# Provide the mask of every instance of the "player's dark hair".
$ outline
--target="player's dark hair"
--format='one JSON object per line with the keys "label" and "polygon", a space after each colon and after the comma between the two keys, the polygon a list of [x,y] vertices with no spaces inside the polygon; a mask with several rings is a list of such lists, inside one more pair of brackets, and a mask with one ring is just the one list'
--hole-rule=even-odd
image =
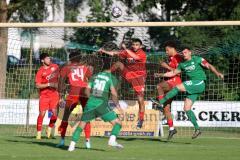
{"label": "player's dark hair", "polygon": [[69,56],[69,60],[72,62],[80,62],[81,57],[79,52],[76,50],[74,50],[70,52]]}
{"label": "player's dark hair", "polygon": [[139,42],[140,44],[141,45],[142,45],[142,41],[138,38],[133,38],[132,40],[132,44],[134,42]]}
{"label": "player's dark hair", "polygon": [[49,57],[49,54],[45,52],[43,53],[41,53],[40,57],[40,61],[46,58],[47,57]]}
{"label": "player's dark hair", "polygon": [[105,71],[103,70],[107,70],[111,69],[112,64],[113,60],[113,57],[106,55],[107,56],[102,56],[101,58],[103,63],[102,70]]}
{"label": "player's dark hair", "polygon": [[191,50],[189,46],[184,45],[181,47],[181,51],[182,50],[186,49]]}
{"label": "player's dark hair", "polygon": [[166,41],[164,44],[164,47],[170,47],[176,49],[177,47],[176,42],[171,40],[168,40],[170,41]]}

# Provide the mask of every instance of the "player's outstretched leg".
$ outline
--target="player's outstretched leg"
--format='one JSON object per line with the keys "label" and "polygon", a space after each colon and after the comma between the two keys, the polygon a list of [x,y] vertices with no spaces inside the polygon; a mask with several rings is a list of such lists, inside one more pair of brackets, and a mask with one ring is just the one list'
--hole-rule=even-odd
{"label": "player's outstretched leg", "polygon": [[108,145],[115,148],[120,149],[124,148],[121,144],[117,143],[116,139],[119,134],[122,127],[121,124],[120,120],[118,118],[110,122],[113,126],[110,138],[109,137]]}

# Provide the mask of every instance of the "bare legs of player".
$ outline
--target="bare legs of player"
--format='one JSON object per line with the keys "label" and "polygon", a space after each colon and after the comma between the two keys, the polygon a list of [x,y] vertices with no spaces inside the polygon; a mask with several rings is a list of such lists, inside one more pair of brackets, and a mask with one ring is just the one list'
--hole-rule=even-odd
{"label": "bare legs of player", "polygon": [[[47,131],[46,130],[47,138],[51,138],[53,136],[52,131],[53,127],[54,128],[55,123],[57,119],[56,109],[53,109],[51,110],[52,114],[50,118],[50,120]],[[42,125],[44,117],[46,113],[46,111],[40,111],[38,116],[37,123],[37,134],[36,139],[41,139]]]}
{"label": "bare legs of player", "polygon": [[[171,113],[171,104],[172,100],[167,101],[164,105],[164,109],[163,112],[167,120],[167,123],[169,127],[169,134],[167,139],[170,140],[173,136],[173,135],[177,133],[177,130],[174,128],[173,123],[173,119]],[[158,100],[161,100],[167,92],[171,90],[171,88],[167,82],[166,81],[162,81],[162,82],[158,84],[157,88],[158,92]]]}

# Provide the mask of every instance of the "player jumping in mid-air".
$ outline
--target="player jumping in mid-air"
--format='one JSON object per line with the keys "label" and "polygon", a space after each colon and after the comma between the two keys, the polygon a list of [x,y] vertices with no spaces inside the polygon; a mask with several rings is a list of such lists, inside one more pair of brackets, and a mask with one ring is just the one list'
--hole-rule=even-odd
{"label": "player jumping in mid-air", "polygon": [[103,63],[103,71],[92,77],[92,78],[89,83],[88,87],[90,87],[86,90],[86,94],[90,96],[89,97],[80,122],[78,126],[75,130],[72,136],[72,140],[68,149],[70,151],[76,150],[75,149],[75,145],[79,139],[81,133],[87,122],[89,122],[94,119],[98,117],[99,117],[106,122],[110,122],[113,126],[113,127],[110,138],[109,137],[108,145],[114,147],[119,148],[123,148],[123,146],[122,145],[117,143],[116,138],[118,135],[121,129],[121,122],[114,111],[110,110],[109,105],[108,107],[108,102],[110,94],[108,93],[111,93],[112,99],[116,106],[119,111],[122,112],[122,109],[120,108],[116,86],[117,86],[117,80],[114,75],[111,74],[111,62],[112,62],[111,58],[104,58]]}
{"label": "player jumping in mid-air", "polygon": [[122,75],[124,79],[131,84],[137,96],[139,107],[139,116],[137,126],[137,128],[142,128],[143,123],[144,119],[145,106],[144,101],[144,93],[146,77],[146,53],[143,51],[142,46],[142,41],[139,39],[132,39],[131,49],[128,49],[124,43],[122,45],[123,50],[119,52],[111,51],[107,51],[103,49],[98,50],[100,53],[104,53],[114,56],[112,55],[117,55],[122,59],[126,61],[122,62],[119,62],[115,63],[112,67],[112,71],[119,69],[120,69]]}
{"label": "player jumping in mid-air", "polygon": [[51,111],[52,113],[47,131],[47,137],[50,138],[51,136],[52,129],[57,119],[56,110],[59,100],[59,95],[57,90],[58,74],[58,65],[54,64],[51,63],[51,59],[47,53],[42,53],[40,56],[40,60],[42,64],[37,73],[35,78],[35,82],[36,86],[39,90],[40,97],[39,100],[39,114],[37,120],[37,134],[36,139],[41,139],[42,124],[43,122],[44,117],[47,110]]}
{"label": "player jumping in mid-air", "polygon": [[[70,89],[66,98],[66,102],[64,112],[63,118],[60,125],[58,129],[61,135],[61,139],[59,145],[58,143],[57,147],[63,147],[64,145],[64,141],[67,128],[68,124],[68,120],[72,110],[77,106],[79,102],[83,108],[83,110],[85,106],[88,98],[84,94],[84,90],[86,89],[88,80],[91,77],[92,73],[91,68],[85,64],[81,62],[80,53],[76,51],[72,51],[69,56],[70,62],[70,63],[63,67],[60,71],[60,81],[59,86],[65,86],[64,84],[66,80],[67,80],[70,86]],[[90,123],[87,123],[84,129],[85,133],[86,143],[85,142],[86,148],[91,148],[90,143],[90,136],[91,128]]]}
{"label": "player jumping in mid-air", "polygon": [[[179,55],[176,49],[176,45],[174,41],[168,41],[164,44],[166,53],[169,59],[169,63],[168,64],[165,62],[161,62],[161,66],[169,71],[172,71],[177,68],[178,64],[182,61],[182,58],[180,54]],[[174,76],[162,81],[157,85],[158,95],[157,99],[160,100],[164,97],[165,94],[177,85],[182,83],[181,78],[179,73],[178,75]],[[173,119],[171,113],[171,108],[172,98],[165,103],[164,104],[164,108],[163,112],[167,120],[167,123],[169,127],[169,131],[168,140],[170,140],[173,136],[173,135],[177,133],[177,130],[174,128],[173,123]],[[155,76],[158,77],[158,73],[156,73]]]}
{"label": "player jumping in mid-air", "polygon": [[192,52],[189,47],[185,47],[183,51],[182,51],[184,59],[184,62],[180,63],[176,69],[172,71],[166,73],[162,73],[158,74],[158,76],[165,77],[173,77],[181,73],[181,72],[185,72],[188,78],[188,81],[184,81],[183,83],[179,84],[170,91],[159,101],[155,101],[156,104],[160,104],[161,106],[170,99],[177,95],[179,91],[180,92],[184,92],[188,93],[184,101],[184,110],[192,124],[194,125],[195,131],[192,136],[192,140],[198,137],[201,133],[199,126],[197,122],[196,117],[194,113],[191,109],[193,104],[202,93],[204,92],[205,88],[206,75],[204,71],[204,68],[208,69],[213,72],[216,76],[222,79],[224,78],[223,74],[216,70],[216,68],[205,60],[204,58],[197,56],[192,56]]}

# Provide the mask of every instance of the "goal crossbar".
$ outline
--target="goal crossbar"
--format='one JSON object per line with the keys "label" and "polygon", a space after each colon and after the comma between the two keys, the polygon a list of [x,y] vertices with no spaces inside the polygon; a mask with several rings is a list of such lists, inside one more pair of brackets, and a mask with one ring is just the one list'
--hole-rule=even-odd
{"label": "goal crossbar", "polygon": [[0,28],[10,27],[15,28],[28,28],[47,27],[47,28],[54,27],[161,27],[180,26],[227,26],[240,25],[240,21],[186,21],[184,22],[85,22],[65,23],[57,23],[53,22],[33,23],[0,23]]}

